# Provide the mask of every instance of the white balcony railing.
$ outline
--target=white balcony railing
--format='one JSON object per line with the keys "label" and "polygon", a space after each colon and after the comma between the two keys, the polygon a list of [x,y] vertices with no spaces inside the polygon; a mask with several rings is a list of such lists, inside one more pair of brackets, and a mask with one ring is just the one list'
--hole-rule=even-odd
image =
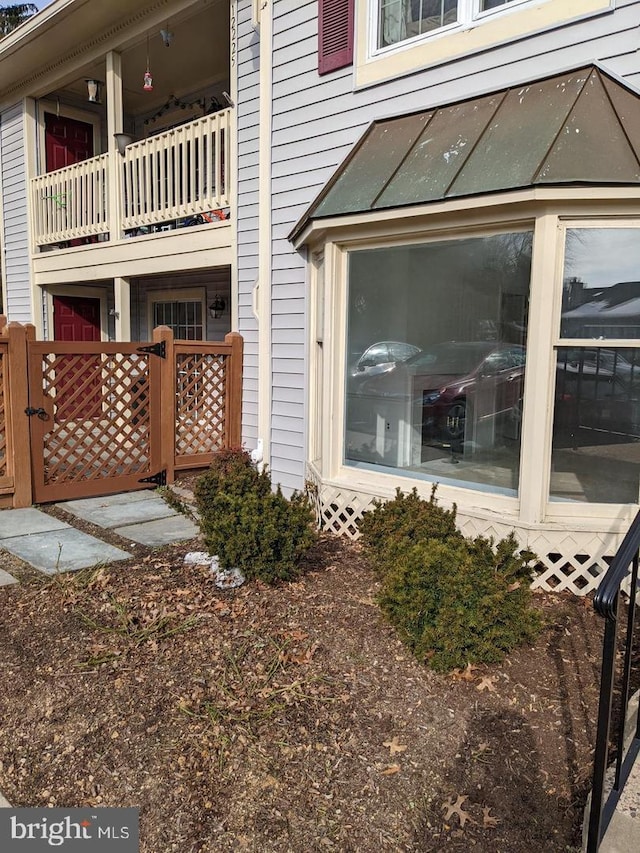
{"label": "white balcony railing", "polygon": [[[123,232],[202,214],[207,222],[206,213],[228,208],[228,158],[231,109],[203,117],[126,147],[124,156],[104,154],[68,167],[36,177],[31,182],[34,246],[67,245],[73,240],[107,234],[112,242],[123,235],[110,233],[117,225],[108,214],[120,203],[120,227]],[[109,199],[109,171],[112,167],[121,170],[120,199]]]}
{"label": "white balcony railing", "polygon": [[126,230],[161,223],[228,207],[227,178],[226,172],[229,146],[230,109],[198,119],[128,146],[123,159],[123,189],[122,193],[123,213],[122,228]]}
{"label": "white balcony railing", "polygon": [[104,234],[109,231],[108,176],[108,155],[104,154],[62,169],[36,177],[31,182],[34,243],[38,246],[63,243],[71,240]]}

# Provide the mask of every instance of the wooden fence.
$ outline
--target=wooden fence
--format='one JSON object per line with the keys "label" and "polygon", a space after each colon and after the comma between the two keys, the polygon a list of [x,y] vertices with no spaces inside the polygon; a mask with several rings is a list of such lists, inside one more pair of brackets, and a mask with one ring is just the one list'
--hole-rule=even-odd
{"label": "wooden fence", "polygon": [[[169,327],[155,328],[152,343],[68,343],[35,341],[34,326],[9,323],[0,315],[0,507],[27,507],[34,500],[59,500],[71,496],[112,493],[123,490],[123,460],[109,468],[106,464],[72,466],[69,461],[76,458],[80,432],[87,432],[87,447],[96,448],[103,433],[109,447],[131,445],[130,424],[153,440],[153,457],[162,481],[173,482],[175,469],[206,467],[217,449],[241,445],[242,336],[231,332],[222,342],[176,341]],[[142,431],[139,424],[153,410],[153,429]],[[135,383],[127,376],[126,365],[135,362]],[[143,488],[135,477],[125,488]],[[88,383],[91,393],[82,395],[78,390]],[[122,436],[113,433],[115,423],[123,432]]]}

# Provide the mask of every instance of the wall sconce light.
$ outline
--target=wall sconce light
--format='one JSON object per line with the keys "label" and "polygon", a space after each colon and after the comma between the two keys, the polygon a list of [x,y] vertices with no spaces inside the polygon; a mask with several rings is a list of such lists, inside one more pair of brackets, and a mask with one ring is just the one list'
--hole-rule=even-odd
{"label": "wall sconce light", "polygon": [[134,139],[130,134],[124,133],[115,133],[114,136],[119,154],[124,157],[125,153],[125,150],[127,146],[133,143]]}
{"label": "wall sconce light", "polygon": [[209,312],[212,319],[219,319],[225,311],[226,305],[226,301],[222,296],[217,295],[209,307]]}
{"label": "wall sconce light", "polygon": [[101,92],[102,82],[95,79],[86,79],[88,102],[100,104],[101,102]]}

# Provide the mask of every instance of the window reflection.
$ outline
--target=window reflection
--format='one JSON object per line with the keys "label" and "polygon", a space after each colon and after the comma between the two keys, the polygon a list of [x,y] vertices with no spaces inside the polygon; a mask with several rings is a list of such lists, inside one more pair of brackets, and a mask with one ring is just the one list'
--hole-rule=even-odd
{"label": "window reflection", "polygon": [[352,252],[349,267],[345,443],[345,462],[411,471],[414,475],[513,494],[517,492],[525,367],[525,350],[532,234],[525,232],[412,246]]}
{"label": "window reflection", "polygon": [[551,482],[551,496],[556,499],[606,503],[637,503],[639,494],[640,460],[640,349],[621,349],[577,347],[561,347],[557,352],[555,406]]}

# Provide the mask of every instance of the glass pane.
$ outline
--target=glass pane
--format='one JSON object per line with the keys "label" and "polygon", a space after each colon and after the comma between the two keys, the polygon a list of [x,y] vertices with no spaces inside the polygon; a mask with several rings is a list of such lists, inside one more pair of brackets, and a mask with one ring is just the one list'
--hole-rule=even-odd
{"label": "glass pane", "polygon": [[457,21],[457,0],[380,0],[380,22],[378,46],[383,47],[441,28]]}
{"label": "glass pane", "polygon": [[517,494],[532,235],[529,231],[485,237],[353,252],[349,257],[345,446],[344,457],[347,464],[406,471],[415,476],[510,494]]}
{"label": "glass pane", "polygon": [[516,2],[516,0],[481,0],[480,7],[480,11],[486,11],[497,8],[512,2]]}
{"label": "glass pane", "polygon": [[164,325],[169,327],[177,340],[203,340],[203,334],[202,305],[200,301],[191,301],[181,302],[174,301],[170,302],[153,302],[153,326]]}
{"label": "glass pane", "polygon": [[551,499],[604,503],[638,503],[640,483],[640,348],[613,348],[595,347],[560,347],[557,352],[551,483]]}
{"label": "glass pane", "polygon": [[561,328],[561,336],[566,338],[621,339],[640,339],[640,228],[578,228],[568,229],[566,235]]}

